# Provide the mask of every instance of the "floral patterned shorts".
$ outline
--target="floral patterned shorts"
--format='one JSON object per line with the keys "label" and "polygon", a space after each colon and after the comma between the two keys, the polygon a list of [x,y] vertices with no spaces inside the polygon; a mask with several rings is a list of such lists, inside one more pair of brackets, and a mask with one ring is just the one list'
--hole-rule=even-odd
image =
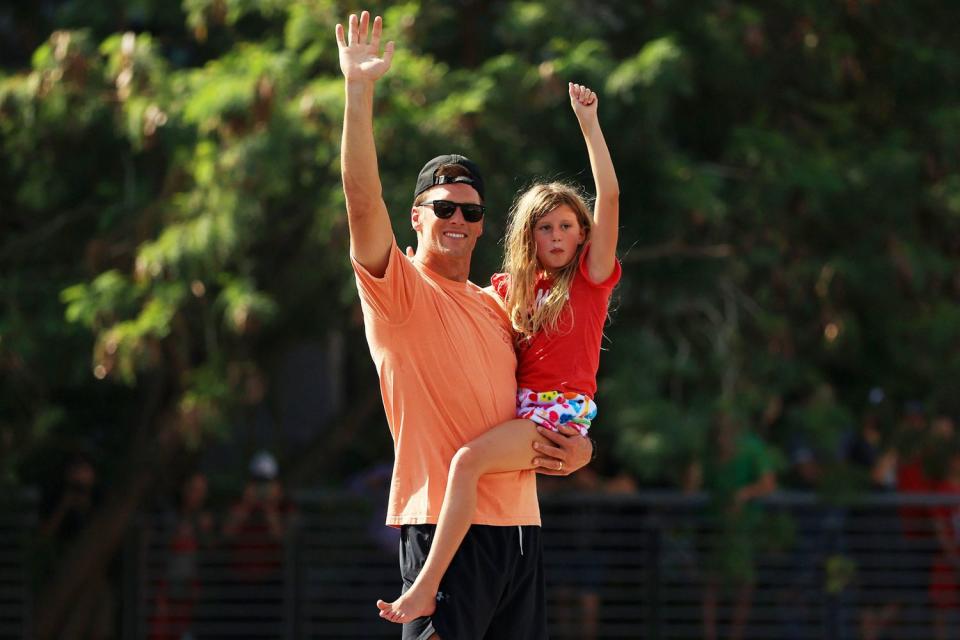
{"label": "floral patterned shorts", "polygon": [[519,388],[517,394],[517,418],[528,419],[536,424],[557,432],[560,426],[566,424],[577,429],[582,435],[586,436],[592,421],[597,416],[597,407],[593,400],[587,396],[578,393],[554,391],[545,391],[539,392],[523,388]]}

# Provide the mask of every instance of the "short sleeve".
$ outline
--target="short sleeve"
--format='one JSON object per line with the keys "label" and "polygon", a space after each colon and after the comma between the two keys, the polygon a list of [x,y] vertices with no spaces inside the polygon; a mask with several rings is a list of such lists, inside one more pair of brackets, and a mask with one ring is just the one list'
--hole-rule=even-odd
{"label": "short sleeve", "polygon": [[494,290],[501,299],[505,301],[509,287],[509,275],[505,273],[496,273],[491,276],[491,284]]}
{"label": "short sleeve", "polygon": [[610,275],[602,282],[598,283],[593,281],[590,276],[586,261],[588,255],[592,244],[588,243],[581,254],[579,266],[579,273],[589,286],[601,289],[613,289],[620,280],[622,272],[622,266],[617,258],[614,262],[614,267]]}
{"label": "short sleeve", "polygon": [[402,254],[394,240],[389,256],[386,271],[382,277],[375,277],[351,255],[351,261],[364,314],[369,315],[389,323],[395,324],[403,322],[409,316],[415,302],[417,289],[422,285],[422,277],[417,269],[406,256]]}

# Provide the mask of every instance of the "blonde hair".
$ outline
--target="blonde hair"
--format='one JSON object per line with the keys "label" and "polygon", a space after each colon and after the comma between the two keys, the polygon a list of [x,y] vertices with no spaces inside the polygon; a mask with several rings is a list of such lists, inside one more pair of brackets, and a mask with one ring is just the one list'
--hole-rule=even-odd
{"label": "blonde hair", "polygon": [[[535,184],[518,196],[510,211],[505,239],[504,261],[502,271],[508,275],[508,290],[505,303],[507,313],[520,341],[530,338],[541,329],[556,331],[565,309],[571,283],[578,267],[582,253],[589,239],[592,225],[592,215],[580,190],[561,182]],[[538,306],[536,299],[536,280],[541,268],[537,259],[534,229],[540,219],[562,205],[567,205],[573,210],[586,236],[570,262],[553,274],[553,282],[548,296]]]}

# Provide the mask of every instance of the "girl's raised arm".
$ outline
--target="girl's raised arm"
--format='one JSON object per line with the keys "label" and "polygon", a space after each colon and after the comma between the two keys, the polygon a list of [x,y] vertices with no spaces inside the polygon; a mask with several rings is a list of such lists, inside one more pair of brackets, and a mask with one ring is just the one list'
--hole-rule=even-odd
{"label": "girl's raised arm", "polygon": [[598,101],[597,95],[588,88],[581,85],[569,83],[569,91],[571,105],[580,125],[588,151],[596,192],[596,200],[594,210],[594,225],[591,236],[591,246],[587,261],[587,266],[590,277],[594,282],[601,282],[607,279],[613,271],[616,258],[616,249],[618,238],[619,210],[619,185],[610,154],[600,127],[597,113]]}

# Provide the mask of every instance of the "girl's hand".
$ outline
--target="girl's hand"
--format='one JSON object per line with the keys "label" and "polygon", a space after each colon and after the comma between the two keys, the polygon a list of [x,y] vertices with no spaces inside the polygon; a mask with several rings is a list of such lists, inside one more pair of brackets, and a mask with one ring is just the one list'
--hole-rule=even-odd
{"label": "girl's hand", "polygon": [[391,41],[386,44],[382,58],[379,53],[382,28],[382,20],[379,15],[374,19],[372,30],[370,28],[370,13],[363,10],[358,21],[356,14],[350,14],[347,35],[342,24],[336,24],[336,35],[339,51],[340,66],[346,80],[375,82],[390,69],[395,44]]}
{"label": "girl's hand", "polygon": [[572,83],[568,83],[568,88],[572,107],[576,116],[581,123],[584,123],[596,121],[597,117],[598,98],[595,92],[582,85]]}

